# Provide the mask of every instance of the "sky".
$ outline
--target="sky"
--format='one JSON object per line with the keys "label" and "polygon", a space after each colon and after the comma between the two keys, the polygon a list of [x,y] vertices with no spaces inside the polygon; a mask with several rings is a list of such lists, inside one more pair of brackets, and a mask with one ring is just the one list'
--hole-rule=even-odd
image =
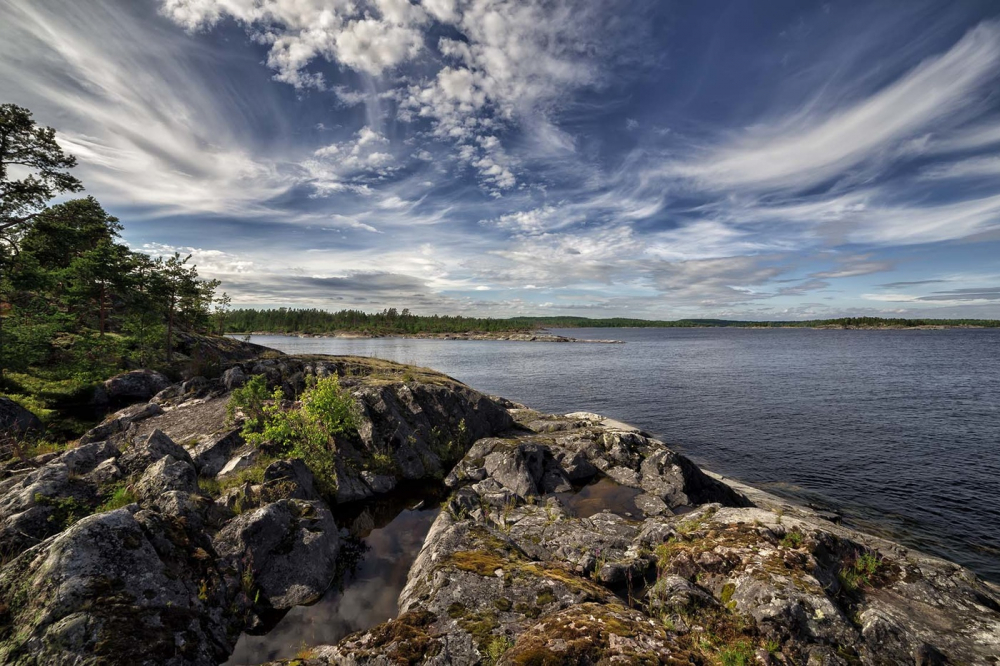
{"label": "sky", "polygon": [[202,276],[219,279],[237,307],[409,308],[416,313],[660,318],[803,319],[848,316],[1000,318],[1000,4],[989,0],[875,2],[603,0],[0,0],[0,101],[27,106],[79,160],[76,176],[125,226],[123,239],[148,254],[190,253]]}

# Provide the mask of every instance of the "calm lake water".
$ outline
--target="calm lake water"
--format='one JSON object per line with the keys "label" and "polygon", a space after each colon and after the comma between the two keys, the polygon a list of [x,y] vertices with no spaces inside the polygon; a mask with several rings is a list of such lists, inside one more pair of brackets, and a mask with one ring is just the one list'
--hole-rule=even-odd
{"label": "calm lake water", "polygon": [[255,336],[252,341],[289,353],[349,354],[379,357],[437,369],[481,390],[551,412],[593,411],[637,425],[653,433],[709,469],[791,497],[841,511],[849,523],[889,535],[915,548],[965,564],[985,577],[1000,582],[1000,330],[861,331],[782,329],[576,329],[554,332],[580,338],[624,339],[625,345],[397,339],[349,339]]}

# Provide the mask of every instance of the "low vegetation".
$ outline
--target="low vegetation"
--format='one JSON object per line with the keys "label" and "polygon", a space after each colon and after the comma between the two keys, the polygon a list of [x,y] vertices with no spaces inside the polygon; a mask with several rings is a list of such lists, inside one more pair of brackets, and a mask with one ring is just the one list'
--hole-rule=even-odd
{"label": "low vegetation", "polygon": [[[245,418],[242,434],[246,441],[257,448],[267,457],[289,456],[301,458],[313,472],[322,491],[331,494],[336,491],[336,443],[338,439],[354,437],[357,433],[357,406],[353,397],[340,384],[336,375],[318,379],[311,378],[297,403],[287,401],[280,386],[271,393],[267,393],[266,380],[261,374],[253,377],[242,387],[233,391],[228,408],[231,417],[240,412]],[[261,465],[256,465],[244,471],[249,474]]]}

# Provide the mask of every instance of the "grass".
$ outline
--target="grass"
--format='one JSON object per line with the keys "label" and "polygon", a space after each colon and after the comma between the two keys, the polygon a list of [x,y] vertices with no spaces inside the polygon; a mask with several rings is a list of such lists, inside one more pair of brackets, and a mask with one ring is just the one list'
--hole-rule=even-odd
{"label": "grass", "polygon": [[739,641],[718,651],[718,656],[721,666],[749,666],[756,662],[753,645],[748,641]]}
{"label": "grass", "polygon": [[497,636],[492,638],[486,647],[483,663],[491,666],[497,664],[503,656],[514,644],[513,640],[506,636]]}
{"label": "grass", "polygon": [[77,521],[91,513],[90,508],[83,504],[73,497],[50,497],[36,492],[34,499],[37,504],[51,507],[52,511],[47,520],[57,525],[60,531],[69,527]]}
{"label": "grass", "polygon": [[111,491],[107,498],[101,505],[97,507],[96,512],[101,513],[115,510],[136,502],[138,498],[130,486],[124,483],[119,483],[112,487]]}
{"label": "grass", "polygon": [[845,590],[851,594],[875,587],[884,564],[882,558],[876,554],[871,552],[857,553],[853,559],[847,562],[843,568],[838,572],[839,581]]}
{"label": "grass", "polygon": [[798,549],[804,543],[805,535],[798,530],[793,530],[786,533],[786,534],[781,541],[781,546],[791,549]]}

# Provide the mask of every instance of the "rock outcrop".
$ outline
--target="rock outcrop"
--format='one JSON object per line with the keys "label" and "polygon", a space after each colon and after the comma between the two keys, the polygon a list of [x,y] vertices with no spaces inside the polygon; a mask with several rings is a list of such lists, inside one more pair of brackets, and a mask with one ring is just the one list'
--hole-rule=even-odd
{"label": "rock outcrop", "polygon": [[[289,608],[319,600],[343,568],[347,542],[334,517],[335,505],[391,492],[402,482],[443,483],[451,491],[407,577],[396,618],[327,646],[312,646],[293,662],[298,666],[418,664],[452,665],[495,664],[995,664],[1000,650],[1000,591],[962,568],[829,521],[814,511],[708,473],[649,434],[595,414],[546,415],[475,391],[439,373],[370,359],[280,356],[236,362],[217,379],[197,377],[160,389],[152,400],[115,413],[71,449],[0,467],[0,662],[18,664],[217,664],[229,657],[241,632],[263,632]],[[292,405],[311,378],[336,374],[358,405],[359,432],[334,440],[335,474],[245,443],[239,414],[226,414],[229,392],[259,374]]]}
{"label": "rock outcrop", "polygon": [[18,438],[33,432],[38,433],[42,431],[43,425],[37,416],[8,397],[0,397],[0,437],[6,436]]}
{"label": "rock outcrop", "polygon": [[[133,405],[110,416],[68,450],[3,467],[0,479],[0,548],[5,562],[0,568],[0,662],[17,664],[216,664],[226,659],[243,631],[260,631],[288,608],[317,601],[337,576],[342,535],[328,504],[390,491],[402,479],[441,478],[474,440],[511,428],[513,420],[499,403],[436,373],[365,360],[278,357],[235,365],[219,379],[194,378],[166,387],[145,371],[114,380],[110,386],[133,385],[151,401]],[[240,418],[227,416],[228,391],[258,373],[294,398],[309,376],[341,375],[360,406],[361,433],[337,446],[339,479],[324,479],[336,492],[322,497],[312,471],[299,459],[273,459],[246,445],[240,433]],[[374,451],[384,455],[377,473],[368,468]]]}
{"label": "rock outcrop", "polygon": [[[447,479],[456,490],[430,531],[399,598],[400,617],[330,646],[318,646],[299,664],[612,664],[992,664],[1000,652],[1000,593],[962,568],[830,522],[808,509],[794,506],[765,493],[706,474],[682,456],[635,429],[588,413],[555,417],[515,408],[511,412],[530,432],[476,442]],[[615,507],[586,517],[575,514],[565,479],[586,480],[597,475],[635,489],[629,512]]]}

